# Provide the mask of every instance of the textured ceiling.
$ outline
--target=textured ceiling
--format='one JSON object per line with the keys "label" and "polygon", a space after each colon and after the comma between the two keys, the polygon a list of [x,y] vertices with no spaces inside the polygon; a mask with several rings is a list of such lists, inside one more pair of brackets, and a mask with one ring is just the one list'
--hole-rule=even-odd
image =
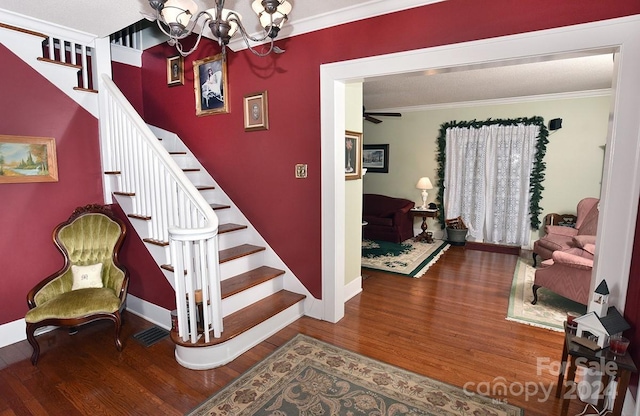
{"label": "textured ceiling", "polygon": [[[567,57],[550,57],[544,62],[499,64],[488,68],[450,68],[434,71],[397,75],[365,80],[363,102],[368,111],[375,111],[397,109],[406,111],[420,107],[565,93],[610,89],[614,64],[610,53],[597,56]],[[0,0],[0,8],[104,37],[136,22],[153,12],[146,0]],[[287,30],[292,35],[325,27],[386,13],[396,9],[405,9],[435,2],[439,0],[290,0],[293,6]],[[240,13],[249,30],[257,27],[257,19],[250,8],[251,0],[227,0],[225,7],[234,9]],[[211,8],[213,1],[195,0],[201,9]],[[330,13],[337,10],[341,12],[337,14]]]}
{"label": "textured ceiling", "polygon": [[414,107],[439,106],[455,103],[468,103],[480,101],[516,99],[523,97],[533,97],[552,94],[593,93],[603,93],[611,88],[614,62],[612,53],[591,56],[567,58],[531,63],[509,64],[488,68],[469,68],[402,74],[366,80],[364,84],[364,105],[368,111],[396,109],[410,110]]}

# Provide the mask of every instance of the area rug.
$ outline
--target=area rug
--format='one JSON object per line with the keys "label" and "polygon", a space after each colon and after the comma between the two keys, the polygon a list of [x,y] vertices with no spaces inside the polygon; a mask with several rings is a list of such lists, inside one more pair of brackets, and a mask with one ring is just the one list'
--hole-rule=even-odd
{"label": "area rug", "polygon": [[476,394],[468,394],[459,388],[410,372],[299,334],[273,353],[195,409],[188,415],[272,415],[276,416],[297,415],[371,415],[402,415],[453,416],[490,415],[494,416],[523,415],[523,409]]}
{"label": "area rug", "polygon": [[510,294],[507,318],[505,319],[525,324],[540,327],[560,332],[564,331],[563,326],[567,312],[573,312],[581,315],[586,313],[586,306],[570,300],[542,287],[538,291],[538,301],[536,305],[532,305],[533,295],[532,289],[535,275],[535,269],[532,265],[532,260],[521,256],[517,260]]}
{"label": "area rug", "polygon": [[365,268],[380,270],[412,277],[417,278],[422,276],[440,257],[449,247],[449,244],[441,240],[434,240],[434,243],[417,242],[410,239],[400,243],[395,243],[383,241],[363,240],[362,245],[362,255],[361,266]]}

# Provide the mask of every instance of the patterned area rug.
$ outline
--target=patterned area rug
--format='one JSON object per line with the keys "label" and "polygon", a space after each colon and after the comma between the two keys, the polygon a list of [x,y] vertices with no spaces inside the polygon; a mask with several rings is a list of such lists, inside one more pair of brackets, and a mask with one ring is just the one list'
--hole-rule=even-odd
{"label": "patterned area rug", "polygon": [[538,301],[536,305],[532,305],[533,295],[532,288],[535,275],[535,269],[532,265],[531,255],[523,256],[518,259],[515,270],[509,301],[508,313],[506,319],[517,322],[549,329],[559,332],[563,332],[563,324],[566,319],[567,312],[573,312],[582,315],[586,313],[586,306],[570,300],[542,287],[538,291]]}
{"label": "patterned area rug", "polygon": [[379,416],[383,415],[468,416],[476,415],[497,416],[524,415],[522,409],[475,394],[466,394],[462,389],[406,371],[299,334],[268,357],[192,411],[189,415],[272,415],[276,416],[297,415],[332,415],[351,416],[362,415]]}
{"label": "patterned area rug", "polygon": [[365,268],[380,270],[412,277],[417,278],[422,276],[439,258],[449,247],[449,244],[441,240],[435,240],[430,244],[423,242],[415,242],[412,238],[401,243],[394,243],[382,241],[363,240],[362,247],[362,256],[361,265]]}

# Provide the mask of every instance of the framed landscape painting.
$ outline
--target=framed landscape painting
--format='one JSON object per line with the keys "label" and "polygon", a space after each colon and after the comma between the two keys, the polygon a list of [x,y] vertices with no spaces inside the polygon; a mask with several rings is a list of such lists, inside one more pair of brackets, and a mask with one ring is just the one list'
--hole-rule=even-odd
{"label": "framed landscape painting", "polygon": [[367,172],[388,173],[389,165],[389,144],[372,144],[370,145],[364,145],[363,154],[363,167],[367,168]]}
{"label": "framed landscape painting", "polygon": [[0,184],[5,183],[53,182],[58,182],[58,175],[55,144],[55,138],[0,135]]}

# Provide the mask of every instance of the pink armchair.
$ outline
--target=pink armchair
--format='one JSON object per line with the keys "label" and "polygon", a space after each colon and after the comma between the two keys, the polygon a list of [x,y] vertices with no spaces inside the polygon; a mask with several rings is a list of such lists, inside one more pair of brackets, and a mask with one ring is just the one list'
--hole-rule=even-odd
{"label": "pink armchair", "polygon": [[593,264],[593,256],[595,249],[595,244],[586,244],[581,248],[573,248],[563,251],[554,251],[551,259],[543,261],[540,268],[536,269],[533,288],[533,299],[531,303],[534,305],[538,302],[538,296],[537,292],[540,287],[544,287],[562,296],[582,304],[587,305],[590,292],[590,286]]}
{"label": "pink armchair", "polygon": [[577,247],[576,237],[580,245],[588,243],[595,244],[595,238],[597,230],[598,214],[598,207],[599,199],[595,198],[584,198],[577,204],[577,218],[575,224],[575,228],[555,225],[546,225],[545,228],[546,235],[534,243],[533,252],[533,265],[536,266],[538,255],[543,260],[551,259],[554,252],[559,250],[562,251]]}

